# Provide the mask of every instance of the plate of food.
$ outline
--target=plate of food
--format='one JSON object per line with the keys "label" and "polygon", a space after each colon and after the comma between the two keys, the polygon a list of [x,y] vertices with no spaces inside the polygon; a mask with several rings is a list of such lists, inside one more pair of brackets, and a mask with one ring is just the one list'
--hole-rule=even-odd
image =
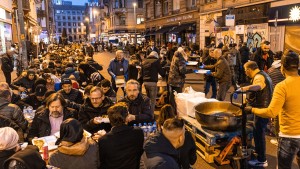
{"label": "plate of food", "polygon": [[32,139],[32,144],[38,147],[40,151],[42,150],[43,146],[48,146],[48,150],[53,150],[58,148],[57,144],[56,146],[55,143],[57,139],[55,136],[47,136],[45,137],[38,138],[36,139]]}

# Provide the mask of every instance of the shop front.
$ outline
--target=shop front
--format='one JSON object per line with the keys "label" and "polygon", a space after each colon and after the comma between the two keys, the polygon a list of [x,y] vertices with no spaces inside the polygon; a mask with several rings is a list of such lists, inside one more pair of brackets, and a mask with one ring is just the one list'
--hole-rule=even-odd
{"label": "shop front", "polygon": [[282,6],[281,4],[277,2],[278,3],[272,3],[271,6],[269,14],[269,21],[270,30],[273,30],[273,37],[275,38],[272,38],[275,43],[277,42],[277,46],[274,46],[280,49],[281,50],[289,49],[297,52],[300,53],[300,3],[286,5]]}
{"label": "shop front", "polygon": [[10,49],[12,41],[12,35],[11,18],[10,13],[4,9],[0,7],[0,52],[5,52],[9,49]]}

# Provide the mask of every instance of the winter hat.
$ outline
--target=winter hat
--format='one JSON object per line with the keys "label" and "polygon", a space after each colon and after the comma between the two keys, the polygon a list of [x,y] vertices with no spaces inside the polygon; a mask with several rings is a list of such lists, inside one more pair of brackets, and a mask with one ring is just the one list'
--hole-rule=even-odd
{"label": "winter hat", "polygon": [[55,144],[58,145],[62,142],[60,141],[65,141],[73,143],[76,143],[80,141],[83,137],[83,128],[81,123],[77,120],[73,118],[70,118],[64,121],[63,121],[60,127],[60,139],[59,137]]}
{"label": "winter hat", "polygon": [[10,150],[16,147],[18,144],[19,137],[17,133],[13,128],[9,127],[2,127],[4,128],[0,128],[0,150]]}
{"label": "winter hat", "polygon": [[47,87],[46,89],[45,85],[40,84],[36,86],[35,91],[35,95],[38,96],[44,96],[47,90]]}
{"label": "winter hat", "polygon": [[68,78],[64,78],[63,80],[62,78],[61,85],[66,84],[72,84],[72,81]]}

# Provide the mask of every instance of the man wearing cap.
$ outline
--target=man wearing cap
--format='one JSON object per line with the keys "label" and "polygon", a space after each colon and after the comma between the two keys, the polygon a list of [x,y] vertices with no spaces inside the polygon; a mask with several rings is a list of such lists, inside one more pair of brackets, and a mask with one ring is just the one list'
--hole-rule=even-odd
{"label": "man wearing cap", "polygon": [[47,98],[46,103],[46,107],[38,112],[35,116],[34,118],[27,137],[30,142],[31,142],[33,138],[37,138],[42,137],[53,135],[60,130],[60,126],[63,121],[69,118],[74,118],[75,111],[70,109],[66,108],[66,102],[62,95],[58,93],[53,93]]}
{"label": "man wearing cap", "polygon": [[152,51],[149,56],[145,59],[143,60],[142,65],[141,72],[141,76],[143,79],[143,83],[145,87],[147,95],[150,98],[151,102],[151,106],[153,111],[155,110],[155,106],[157,94],[157,90],[158,74],[162,75],[160,76],[165,76],[165,72],[161,66],[159,58],[158,53],[154,51]]}
{"label": "man wearing cap", "polygon": [[2,53],[0,54],[1,62],[2,63],[1,68],[4,74],[6,81],[10,86],[11,82],[11,73],[13,70],[13,59],[12,57],[13,53],[10,53],[13,51],[9,51],[5,54],[6,53]]}
{"label": "man wearing cap", "polygon": [[29,106],[33,107],[33,110],[37,110],[38,107],[41,106],[45,99],[45,94],[47,90],[46,86],[42,84],[40,84],[36,86],[35,91],[34,93],[28,95],[28,97],[24,98],[16,103],[22,109]]}
{"label": "man wearing cap", "polygon": [[24,117],[24,116],[21,109],[15,104],[11,104],[11,92],[9,89],[5,89],[1,90],[0,88],[0,115],[1,115],[11,120],[15,123],[24,131],[27,129],[28,122],[27,121]]}
{"label": "man wearing cap", "polygon": [[72,102],[79,103],[77,104],[82,104],[83,102],[83,94],[77,89],[72,88],[72,81],[68,78],[66,78],[61,81],[62,89],[57,92],[60,93],[61,93],[65,99],[67,99]]}

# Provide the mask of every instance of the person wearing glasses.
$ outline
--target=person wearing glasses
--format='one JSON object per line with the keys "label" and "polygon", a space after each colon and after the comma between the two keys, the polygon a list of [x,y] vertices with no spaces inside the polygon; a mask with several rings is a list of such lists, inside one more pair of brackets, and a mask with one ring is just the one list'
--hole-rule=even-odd
{"label": "person wearing glasses", "polygon": [[112,106],[113,102],[109,98],[105,96],[101,88],[97,86],[95,86],[90,90],[90,94],[88,98],[87,97],[84,103],[81,107],[79,111],[79,120],[83,126],[84,129],[91,133],[96,133],[100,130],[104,129],[106,132],[110,131],[111,127],[112,126],[108,123],[104,123],[101,118],[106,118],[108,108]]}

